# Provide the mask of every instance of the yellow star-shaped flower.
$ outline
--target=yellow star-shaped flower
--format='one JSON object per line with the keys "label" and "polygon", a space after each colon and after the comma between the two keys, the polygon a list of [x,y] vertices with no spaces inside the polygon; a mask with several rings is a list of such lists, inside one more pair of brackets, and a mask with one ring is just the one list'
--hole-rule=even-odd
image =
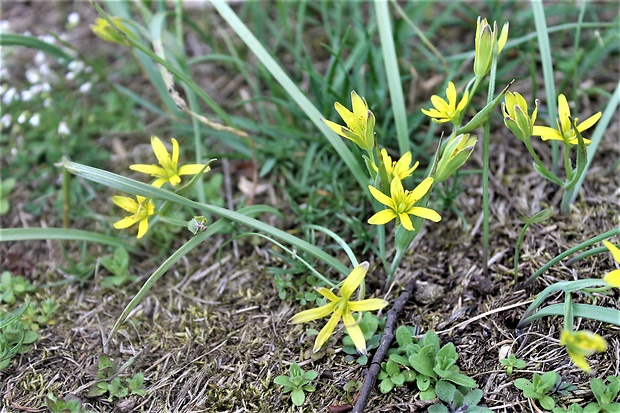
{"label": "yellow star-shaped flower", "polygon": [[329,321],[321,330],[316,338],[313,350],[314,352],[318,351],[329,338],[341,318],[357,350],[362,354],[366,354],[366,343],[361,329],[356,321],[353,317],[352,312],[363,311],[372,311],[382,309],[388,304],[385,300],[376,298],[357,301],[351,301],[350,297],[364,279],[369,267],[368,262],[363,262],[352,271],[344,281],[339,291],[340,296],[336,295],[327,288],[320,288],[316,291],[329,300],[329,303],[321,307],[303,311],[293,316],[288,322],[294,324],[307,322],[325,317],[331,314]]}
{"label": "yellow star-shaped flower", "polygon": [[139,222],[139,225],[137,237],[138,239],[145,235],[148,230],[148,218],[154,214],[155,207],[152,201],[141,196],[136,196],[137,202],[131,198],[120,196],[114,196],[112,199],[113,203],[125,210],[133,214],[118,221],[114,224],[114,228],[119,229],[127,228]]}
{"label": "yellow star-shaped flower", "polygon": [[[173,186],[178,185],[181,181],[180,175],[194,175],[200,173],[206,165],[199,164],[190,164],[178,167],[179,147],[177,140],[172,137],[172,156],[158,137],[152,135],[151,140],[151,145],[156,156],[161,166],[154,165],[138,164],[131,165],[129,168],[135,171],[149,174],[157,178],[152,184],[154,187],[162,187],[167,181]],[[210,167],[207,167],[204,172],[210,171]]]}
{"label": "yellow star-shaped flower", "polygon": [[584,371],[591,372],[591,369],[585,357],[593,354],[596,352],[604,352],[607,348],[607,344],[604,338],[597,334],[586,331],[578,331],[574,332],[567,330],[563,330],[561,334],[560,345],[566,346],[568,354],[575,365]]}
{"label": "yellow star-shaped flower", "polygon": [[[381,151],[382,159],[386,169],[390,182],[396,175],[401,181],[410,176],[417,168],[420,162],[415,162],[415,164],[411,167],[412,155],[410,151],[406,153],[397,161],[394,162],[384,147]],[[373,162],[372,166],[374,170],[378,172],[378,168]]]}
{"label": "yellow star-shaped flower", "polygon": [[459,122],[461,113],[468,103],[469,95],[469,91],[467,90],[457,105],[457,94],[455,86],[453,82],[450,82],[446,90],[447,101],[437,95],[431,96],[431,101],[435,108],[428,109],[420,109],[424,114],[430,117],[433,122],[438,123],[451,122],[456,125]]}
{"label": "yellow star-shaped flower", "polygon": [[368,221],[369,224],[378,225],[385,224],[394,219],[398,219],[405,229],[411,231],[415,230],[409,215],[417,216],[437,222],[441,220],[441,216],[435,211],[429,208],[414,205],[430,190],[433,183],[433,177],[426,177],[413,191],[405,191],[399,178],[395,176],[392,181],[390,187],[390,197],[370,185],[369,189],[374,198],[388,207],[388,208],[373,215]]}
{"label": "yellow star-shaped flower", "polygon": [[[581,133],[594,125],[602,116],[601,112],[597,113],[580,123],[578,123],[578,118],[574,118],[571,122],[571,115],[569,106],[566,97],[561,93],[558,98],[558,110],[557,129],[543,126],[534,126],[532,136],[540,136],[542,140],[556,140],[561,141],[570,146],[578,144],[578,138],[575,129]],[[584,144],[588,145],[592,142],[588,139],[583,138]]]}
{"label": "yellow star-shaped flower", "polygon": [[[610,272],[603,277],[603,280],[609,284],[610,286],[620,288],[620,269],[617,269]],[[604,244],[608,249],[611,253],[615,261],[620,265],[620,249],[613,244],[607,241],[603,241]]]}
{"label": "yellow star-shaped flower", "polygon": [[322,119],[323,122],[339,135],[352,141],[364,150],[369,151],[374,147],[374,133],[375,119],[374,115],[369,109],[365,99],[361,97],[353,90],[351,94],[352,108],[352,112],[337,101],[334,105],[336,110],[344,121],[347,126],[346,127],[325,119]]}

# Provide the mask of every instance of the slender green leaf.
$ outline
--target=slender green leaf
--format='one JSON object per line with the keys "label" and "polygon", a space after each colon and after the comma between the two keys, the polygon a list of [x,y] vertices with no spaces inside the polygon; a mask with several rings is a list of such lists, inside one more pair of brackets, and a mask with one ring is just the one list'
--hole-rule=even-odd
{"label": "slender green leaf", "polygon": [[410,150],[408,131],[406,107],[402,86],[402,84],[394,42],[391,23],[392,15],[389,9],[389,3],[386,1],[375,1],[375,6],[377,25],[379,32],[382,53],[387,79],[390,96],[391,106],[393,110],[397,137],[400,154],[402,155]]}
{"label": "slender green leaf", "polygon": [[370,197],[367,187],[368,179],[361,165],[353,155],[340,137],[321,121],[322,115],[282,68],[278,64],[271,55],[225,1],[219,0],[213,0],[212,3],[218,12],[237,34],[246,45],[284,89],[292,98],[327,139],[345,163],[365,193]]}
{"label": "slender green leaf", "polygon": [[72,173],[92,181],[129,193],[155,199],[159,199],[175,203],[222,217],[265,233],[308,253],[331,267],[345,276],[350,272],[349,268],[317,247],[286,232],[238,212],[208,204],[196,202],[169,191],[140,182],[103,170],[72,162],[65,162],[64,166]]}
{"label": "slender green leaf", "polygon": [[83,230],[58,228],[10,228],[8,229],[0,229],[0,242],[15,241],[42,240],[58,240],[83,241],[97,243],[117,247],[121,247],[131,252],[139,252],[138,248],[114,237],[100,234]]}
{"label": "slender green leaf", "polygon": [[0,46],[20,46],[39,50],[55,58],[64,60],[66,64],[72,61],[73,57],[60,48],[35,37],[13,34],[6,34],[2,33],[0,36]]}

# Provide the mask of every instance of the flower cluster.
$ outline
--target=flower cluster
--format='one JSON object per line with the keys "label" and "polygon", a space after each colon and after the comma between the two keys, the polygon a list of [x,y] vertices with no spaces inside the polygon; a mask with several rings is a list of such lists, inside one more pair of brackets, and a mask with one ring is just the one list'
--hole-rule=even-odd
{"label": "flower cluster", "polygon": [[[569,106],[565,95],[561,94],[558,97],[558,118],[556,121],[557,129],[544,126],[534,126],[538,111],[539,103],[537,99],[535,103],[535,108],[531,116],[529,115],[527,102],[519,93],[513,92],[508,92],[502,105],[502,110],[504,117],[504,123],[513,133],[517,138],[523,141],[528,141],[533,136],[539,136],[543,141],[550,140],[561,141],[569,148],[578,144],[578,138],[577,133],[581,134],[584,131],[592,127],[602,116],[601,112],[596,113],[584,121],[579,123],[577,118],[572,118]],[[583,138],[584,145],[588,145],[591,143],[589,139]]]}
{"label": "flower cluster", "polygon": [[[160,189],[166,182],[175,187],[181,182],[180,176],[187,175],[195,175],[202,172],[206,172],[210,169],[207,165],[199,164],[190,164],[179,167],[178,163],[179,153],[179,148],[177,140],[172,137],[172,156],[158,137],[152,135],[151,140],[151,145],[155,155],[159,162],[160,166],[155,165],[137,164],[131,165],[130,169],[140,172],[149,174],[157,179],[151,184]],[[118,229],[129,227],[139,222],[139,226],[137,238],[141,238],[148,230],[148,220],[155,212],[155,207],[151,200],[140,196],[136,196],[137,202],[129,197],[116,196],[111,199],[116,205],[133,214],[120,220],[113,225]]]}

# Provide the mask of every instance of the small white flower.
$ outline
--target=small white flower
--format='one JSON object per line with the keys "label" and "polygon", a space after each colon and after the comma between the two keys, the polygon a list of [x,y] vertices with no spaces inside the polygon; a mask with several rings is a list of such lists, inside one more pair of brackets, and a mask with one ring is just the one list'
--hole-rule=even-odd
{"label": "small white flower", "polygon": [[72,27],[76,25],[80,22],[80,17],[79,13],[75,12],[73,12],[68,15],[67,20],[68,24]]}
{"label": "small white flower", "polygon": [[43,105],[45,108],[49,108],[52,104],[52,99],[48,97],[49,98],[47,98],[43,101]]}
{"label": "small white flower", "polygon": [[22,90],[20,94],[21,98],[21,99],[23,102],[27,102],[31,100],[34,94],[33,93],[31,90]]}
{"label": "small white flower", "polygon": [[41,84],[40,85],[40,90],[43,92],[47,92],[51,91],[51,85],[49,83],[45,82]]}
{"label": "small white flower", "polygon": [[67,125],[66,122],[62,121],[61,121],[58,126],[58,133],[59,135],[63,135],[65,136],[70,134],[70,130]]}
{"label": "small white flower", "polygon": [[40,123],[40,117],[39,113],[35,113],[31,118],[30,117],[29,124],[34,127],[38,127]]}
{"label": "small white flower", "polygon": [[7,20],[0,20],[0,33],[8,33],[10,29],[10,22]]}
{"label": "small white flower", "polygon": [[3,95],[2,98],[2,102],[6,105],[7,105],[11,104],[14,99],[17,95],[17,91],[14,87],[10,87]]}
{"label": "small white flower", "polygon": [[51,71],[49,67],[46,63],[41,63],[43,64],[39,65],[39,72],[40,72],[42,76],[47,77],[50,75]]}
{"label": "small white flower", "polygon": [[46,61],[46,57],[44,53],[41,51],[37,51],[34,58],[34,61],[36,65],[40,65],[44,63]]}
{"label": "small white flower", "polygon": [[30,84],[34,84],[38,83],[41,79],[39,73],[35,70],[31,68],[30,68],[28,69],[27,69],[25,74],[26,78]]}
{"label": "small white flower", "polygon": [[23,124],[27,119],[29,115],[27,112],[22,112],[17,119],[17,121],[19,124]]}
{"label": "small white flower", "polygon": [[84,94],[88,93],[91,90],[92,84],[91,82],[86,82],[80,86],[79,91]]}
{"label": "small white flower", "polygon": [[79,73],[83,71],[85,66],[84,62],[83,62],[79,60],[72,60],[68,65],[68,69],[77,73]]}
{"label": "small white flower", "polygon": [[76,73],[72,71],[69,71],[65,76],[66,79],[70,81],[74,80],[76,76]]}
{"label": "small white flower", "polygon": [[12,122],[12,116],[9,114],[4,114],[0,119],[0,123],[3,127],[8,129],[11,126]]}
{"label": "small white flower", "polygon": [[39,39],[46,43],[51,44],[55,44],[56,40],[57,39],[53,36],[49,35],[41,35],[43,36],[38,36]]}
{"label": "small white flower", "polygon": [[0,67],[0,79],[6,79],[10,78],[10,74],[8,68],[4,66]]}

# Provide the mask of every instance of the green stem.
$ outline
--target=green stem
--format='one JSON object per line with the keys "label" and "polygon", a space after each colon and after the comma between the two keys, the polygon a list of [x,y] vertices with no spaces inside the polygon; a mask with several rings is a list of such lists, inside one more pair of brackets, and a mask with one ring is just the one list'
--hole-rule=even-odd
{"label": "green stem", "polygon": [[572,333],[574,319],[573,310],[572,305],[573,305],[571,297],[571,292],[567,291],[565,296],[564,309],[564,329]]}
{"label": "green stem", "polygon": [[542,162],[533,148],[530,141],[526,140],[524,142],[529,152],[537,166],[542,173],[543,177],[555,183],[564,189],[565,183],[548,169]]}

